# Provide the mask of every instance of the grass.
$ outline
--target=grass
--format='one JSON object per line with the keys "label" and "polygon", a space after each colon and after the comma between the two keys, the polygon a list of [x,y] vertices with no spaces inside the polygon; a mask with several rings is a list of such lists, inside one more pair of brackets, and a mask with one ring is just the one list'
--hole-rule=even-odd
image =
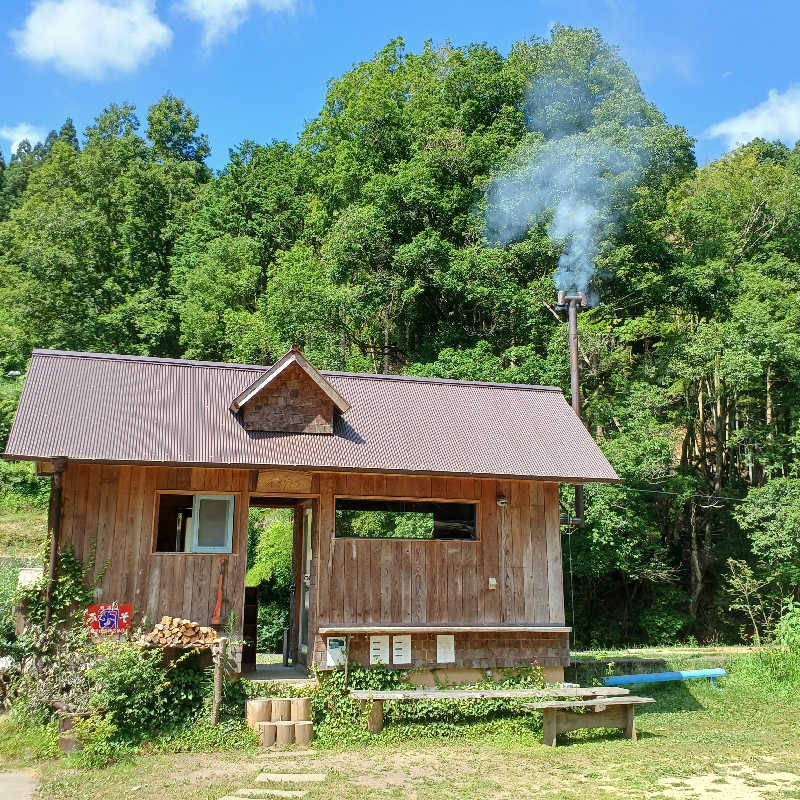
{"label": "grass", "polygon": [[[708,681],[645,685],[640,691],[658,700],[636,715],[641,739],[634,744],[609,731],[582,731],[564,735],[555,750],[540,745],[540,720],[535,716],[467,725],[458,741],[419,737],[407,742],[391,743],[391,724],[367,745],[318,751],[313,757],[295,760],[242,752],[138,756],[131,762],[100,770],[77,769],[68,759],[35,760],[0,745],[0,757],[7,767],[35,764],[41,774],[41,800],[87,800],[98,797],[110,800],[134,796],[139,800],[217,800],[241,787],[254,787],[256,774],[266,763],[274,771],[327,771],[326,783],[308,786],[307,800],[417,797],[423,800],[472,797],[601,800],[613,798],[718,798],[722,800],[780,800],[800,797],[800,659],[740,657],[730,665],[730,674],[715,690]],[[0,723],[0,741],[6,741],[9,721]],[[15,747],[25,751],[17,729]]]}
{"label": "grass", "polygon": [[0,507],[0,556],[5,556],[19,558],[37,558],[41,553],[43,544],[47,538],[47,510],[33,507],[11,508]]}

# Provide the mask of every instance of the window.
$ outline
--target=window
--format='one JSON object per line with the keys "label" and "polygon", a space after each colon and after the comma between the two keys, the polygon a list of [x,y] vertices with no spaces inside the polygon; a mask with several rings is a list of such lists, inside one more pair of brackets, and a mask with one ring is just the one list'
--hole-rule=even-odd
{"label": "window", "polygon": [[476,504],[427,501],[387,500],[369,500],[345,498],[336,498],[335,537],[426,539],[453,539],[476,540]]}
{"label": "window", "polygon": [[232,543],[234,508],[234,497],[230,495],[184,494],[160,494],[159,499],[156,544],[156,552],[219,553],[231,553]]}

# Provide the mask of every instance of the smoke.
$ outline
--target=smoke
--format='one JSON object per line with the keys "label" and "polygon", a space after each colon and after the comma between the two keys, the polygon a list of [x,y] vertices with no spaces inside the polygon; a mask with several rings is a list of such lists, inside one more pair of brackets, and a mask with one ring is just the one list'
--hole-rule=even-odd
{"label": "smoke", "polygon": [[486,220],[487,237],[491,243],[505,244],[524,238],[533,225],[545,223],[549,238],[562,249],[554,279],[558,290],[590,292],[598,256],[603,245],[617,229],[632,188],[637,183],[650,160],[645,131],[647,123],[639,103],[615,103],[615,111],[606,118],[584,82],[563,82],[552,76],[536,81],[527,98],[526,113],[530,132],[511,157],[508,171],[494,179],[489,187]]}

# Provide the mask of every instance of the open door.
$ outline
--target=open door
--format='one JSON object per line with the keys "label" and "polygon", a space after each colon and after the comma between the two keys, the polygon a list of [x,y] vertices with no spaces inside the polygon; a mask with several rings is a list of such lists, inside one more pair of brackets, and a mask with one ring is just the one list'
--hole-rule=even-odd
{"label": "open door", "polygon": [[311,600],[312,537],[313,519],[312,505],[310,501],[298,504],[298,511],[301,516],[302,524],[300,539],[299,591],[296,595],[299,600],[298,629],[298,646],[297,661],[307,665],[309,661],[309,631]]}

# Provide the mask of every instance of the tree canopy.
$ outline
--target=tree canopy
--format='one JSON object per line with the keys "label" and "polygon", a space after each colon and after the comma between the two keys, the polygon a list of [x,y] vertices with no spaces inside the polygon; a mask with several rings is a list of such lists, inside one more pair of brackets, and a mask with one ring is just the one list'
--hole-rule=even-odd
{"label": "tree canopy", "polygon": [[[506,56],[490,45],[429,44],[411,54],[399,38],[328,85],[324,105],[294,143],[242,141],[218,175],[208,169],[209,144],[197,117],[183,100],[168,94],[148,110],[144,132],[133,106],[111,104],[79,138],[70,120],[34,149],[24,141],[8,164],[0,164],[0,360],[5,369],[24,369],[33,346],[270,363],[297,341],[317,367],[569,386],[566,328],[554,310],[554,276],[576,243],[576,228],[556,224],[579,179],[604,201],[590,236],[594,306],[581,315],[582,404],[586,423],[626,483],[587,489],[587,527],[564,539],[572,552],[577,637],[584,642],[619,643],[689,636],[735,636],[740,623],[723,591],[727,559],[746,559],[782,594],[798,592],[796,571],[774,572],[775,559],[796,559],[800,429],[800,149],[756,140],[698,169],[690,136],[646,99],[633,71],[596,31],[555,26],[550,38],[518,41]],[[563,172],[563,158],[575,152],[572,171]],[[538,168],[555,162],[559,173]]]}

